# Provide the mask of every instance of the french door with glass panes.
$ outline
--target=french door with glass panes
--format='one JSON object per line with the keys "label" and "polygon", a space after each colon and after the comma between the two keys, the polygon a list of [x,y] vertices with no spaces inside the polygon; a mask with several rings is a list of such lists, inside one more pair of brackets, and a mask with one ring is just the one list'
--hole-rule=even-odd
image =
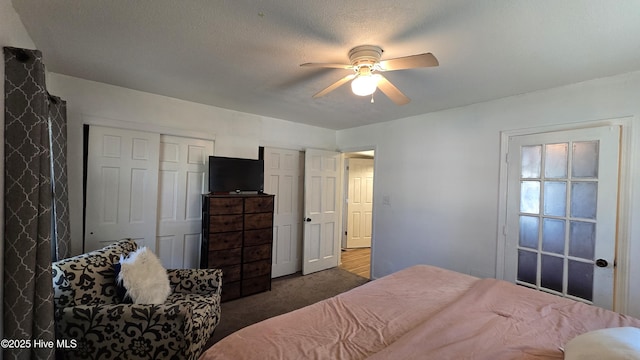
{"label": "french door with glass panes", "polygon": [[518,284],[611,309],[613,305],[617,204],[619,142],[620,128],[616,126],[602,127],[519,136],[509,138],[508,163],[508,180],[505,264],[505,278]]}

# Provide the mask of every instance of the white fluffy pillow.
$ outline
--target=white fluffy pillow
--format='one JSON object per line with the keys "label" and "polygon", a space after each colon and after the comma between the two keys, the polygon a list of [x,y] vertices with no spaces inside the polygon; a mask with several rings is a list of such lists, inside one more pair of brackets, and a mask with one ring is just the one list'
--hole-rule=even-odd
{"label": "white fluffy pillow", "polygon": [[601,360],[605,359],[610,360],[621,360],[640,359],[640,329],[633,327],[619,327],[596,330],[579,335],[574,338],[567,343],[564,349],[565,353],[564,360],[589,360],[593,359]]}
{"label": "white fluffy pillow", "polygon": [[166,270],[162,265],[159,259],[149,250],[145,247],[141,247],[134,252],[130,253],[127,258],[120,257],[120,262],[121,268],[117,278],[117,282],[122,284],[126,290],[126,294],[137,304],[161,304],[165,302],[171,291],[168,276]]}

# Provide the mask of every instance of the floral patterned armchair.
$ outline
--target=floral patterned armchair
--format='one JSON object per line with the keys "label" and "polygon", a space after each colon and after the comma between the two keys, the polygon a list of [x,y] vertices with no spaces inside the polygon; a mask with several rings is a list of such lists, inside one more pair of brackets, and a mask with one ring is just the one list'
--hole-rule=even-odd
{"label": "floral patterned armchair", "polygon": [[122,253],[125,257],[138,248],[134,240],[122,240],[102,249],[53,263],[53,274],[56,333],[57,340],[67,340],[68,349],[59,349],[58,357],[66,359],[197,359],[220,320],[220,299],[222,280],[222,271],[218,269],[191,269],[167,270],[172,291],[164,304],[156,305],[122,303],[116,289],[115,273],[113,264],[118,262]]}

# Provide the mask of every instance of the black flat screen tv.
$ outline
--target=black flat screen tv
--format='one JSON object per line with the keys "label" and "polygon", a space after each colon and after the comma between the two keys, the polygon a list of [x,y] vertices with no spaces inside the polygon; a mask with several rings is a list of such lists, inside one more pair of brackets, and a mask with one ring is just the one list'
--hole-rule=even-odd
{"label": "black flat screen tv", "polygon": [[209,156],[209,191],[214,194],[218,193],[222,194],[227,193],[262,193],[264,184],[264,161],[260,160],[214,156]]}

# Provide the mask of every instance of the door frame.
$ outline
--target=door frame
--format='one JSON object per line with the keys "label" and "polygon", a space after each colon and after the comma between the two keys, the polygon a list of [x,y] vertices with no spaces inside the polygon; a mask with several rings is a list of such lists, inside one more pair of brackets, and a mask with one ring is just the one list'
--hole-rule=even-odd
{"label": "door frame", "polygon": [[126,130],[142,131],[167,135],[193,138],[214,141],[214,152],[216,136],[215,132],[210,132],[206,130],[200,131],[187,130],[173,127],[164,126],[156,124],[138,122],[134,121],[126,121],[108,118],[92,115],[83,115],[83,119],[82,125],[92,125],[115,128]]}
{"label": "door frame", "polygon": [[[371,244],[370,267],[370,278],[373,279],[375,236],[375,214],[376,204],[375,200],[377,157],[376,155],[377,151],[376,146],[366,146],[362,147],[357,147],[338,150],[342,155],[344,161],[344,154],[365,151],[373,151],[374,153],[373,159],[374,163],[374,173],[373,188],[374,198],[372,206],[372,231]],[[347,195],[346,191],[346,186],[343,186],[341,201],[342,212],[341,221],[341,245],[343,235],[346,230],[347,223],[344,221],[345,203]],[[304,163],[305,148],[298,148],[289,146],[273,145],[264,144],[259,146],[277,148],[301,152],[302,160]],[[305,216],[304,211],[304,194],[303,196],[302,203],[303,203],[300,209],[299,216],[301,219]],[[304,244],[302,239],[300,239],[300,250],[302,253]],[[301,272],[302,262],[303,260],[301,255],[299,267]],[[343,182],[346,175],[347,174],[343,174]],[[302,174],[304,183],[304,171]],[[304,164],[305,167],[308,164]],[[341,263],[341,257],[339,262]]]}
{"label": "door frame", "polygon": [[[370,271],[370,279],[372,280],[376,279],[374,272],[375,262],[374,264],[376,243],[375,236],[376,232],[375,228],[376,208],[376,183],[378,164],[378,151],[376,145],[371,145],[367,146],[353,147],[345,148],[340,150],[344,159],[345,153],[352,153],[364,151],[374,151],[373,162],[374,162],[373,184],[372,223],[371,232]],[[342,212],[346,212],[347,189],[349,185],[345,185],[341,201],[344,211]],[[344,238],[344,234],[347,229],[348,223],[345,221],[343,216],[341,239]],[[345,173],[343,177],[347,175]]]}
{"label": "door frame", "polygon": [[[348,248],[349,226],[350,219],[351,219],[349,211],[349,203],[348,201],[351,184],[350,182],[351,160],[355,159],[360,160],[369,160],[373,163],[375,156],[371,157],[364,157],[352,156],[352,154],[358,154],[358,152],[353,153],[351,152],[343,152],[343,181],[344,185],[343,190],[343,214],[341,239],[341,245],[342,249]],[[371,229],[373,224],[371,223]]]}
{"label": "door frame", "polygon": [[631,188],[631,176],[633,172],[631,159],[632,149],[632,117],[617,118],[539,127],[500,131],[500,160],[498,204],[498,219],[496,231],[497,236],[496,261],[496,278],[505,280],[505,251],[507,238],[506,234],[508,169],[507,164],[507,154],[509,146],[509,138],[516,136],[531,135],[540,133],[582,129],[595,127],[610,126],[621,126],[618,193],[618,219],[616,227],[617,232],[615,260],[615,269],[613,309],[618,312],[624,313],[628,312],[629,296],[630,266],[630,240],[631,226],[630,222]]}

